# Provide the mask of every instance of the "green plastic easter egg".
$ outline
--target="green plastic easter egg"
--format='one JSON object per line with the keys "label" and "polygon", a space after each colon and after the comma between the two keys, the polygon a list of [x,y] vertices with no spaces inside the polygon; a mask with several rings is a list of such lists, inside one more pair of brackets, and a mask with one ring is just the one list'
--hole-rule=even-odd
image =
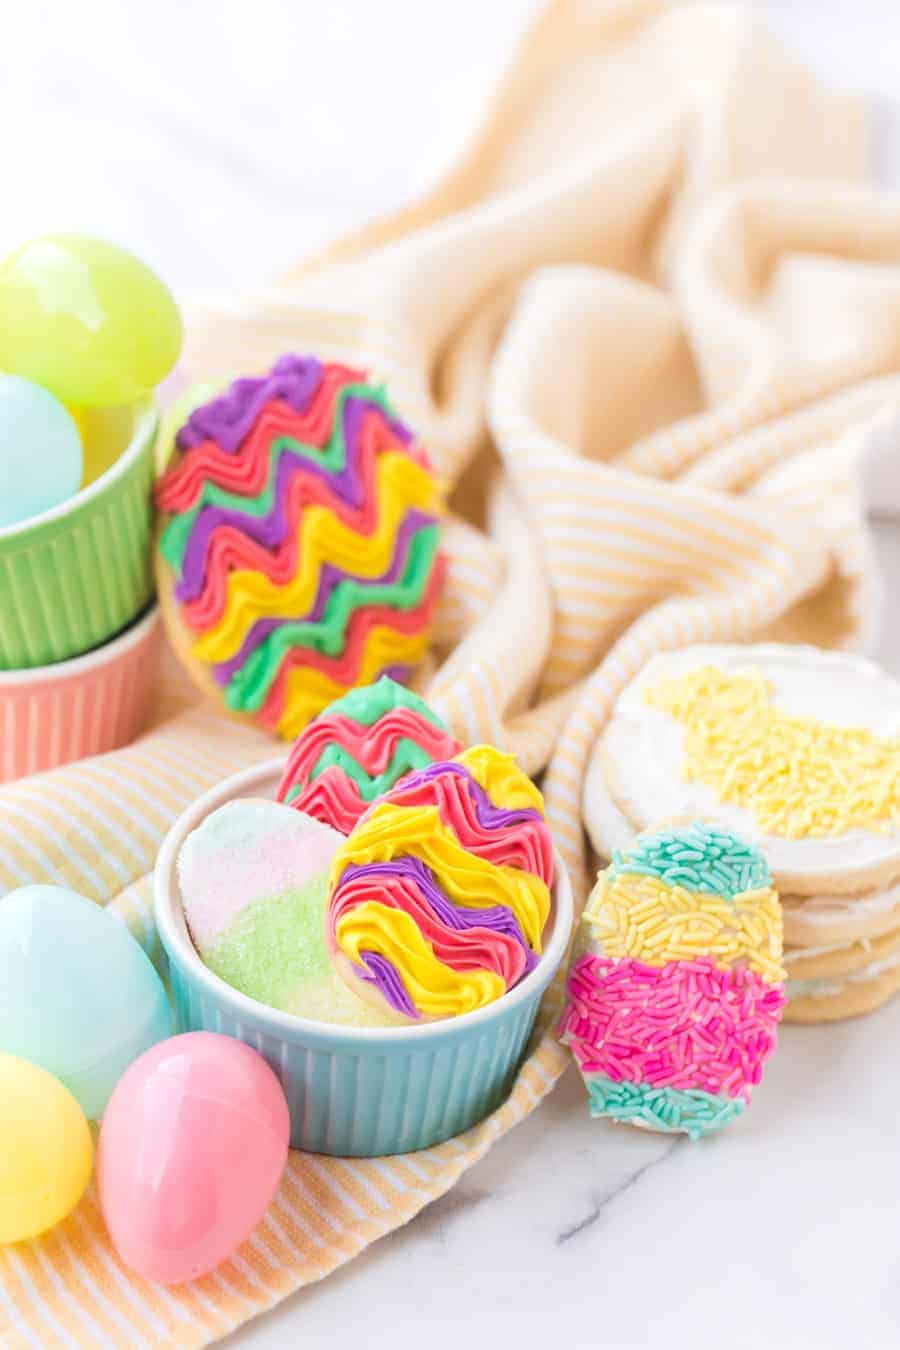
{"label": "green plastic easter egg", "polygon": [[128,251],[106,241],[80,234],[59,234],[27,242],[0,263],[0,368],[41,384],[68,405],[93,406],[124,404],[140,400],[168,374],[180,355],[183,333],[181,318],[172,294],[154,272]]}

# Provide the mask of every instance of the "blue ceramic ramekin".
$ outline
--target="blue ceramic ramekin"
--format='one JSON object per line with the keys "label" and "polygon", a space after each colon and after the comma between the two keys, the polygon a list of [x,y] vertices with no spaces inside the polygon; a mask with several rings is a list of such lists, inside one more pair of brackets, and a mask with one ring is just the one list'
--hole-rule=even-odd
{"label": "blue ceramic ramekin", "polygon": [[572,892],[564,865],[557,852],[554,903],[540,963],[516,988],[492,1005],[454,1019],[385,1030],[331,1026],[274,1010],[236,991],[207,969],[194,948],[184,919],[175,864],[183,841],[210,813],[227,801],[246,796],[273,797],[285,763],[281,758],[232,776],[197,800],[174,824],[161,847],[154,878],[154,909],[159,934],[168,957],[178,1030],[210,1030],[240,1039],[260,1051],[280,1078],[290,1107],[293,1148],[340,1156],[390,1155],[429,1147],[471,1127],[499,1105],[507,1095],[528,1042],[540,1001],[564,957],[573,918]]}

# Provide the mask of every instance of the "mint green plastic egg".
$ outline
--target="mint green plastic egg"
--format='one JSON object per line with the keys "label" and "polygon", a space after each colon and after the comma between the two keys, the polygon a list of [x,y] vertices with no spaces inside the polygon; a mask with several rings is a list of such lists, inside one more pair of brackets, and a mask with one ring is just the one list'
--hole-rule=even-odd
{"label": "mint green plastic egg", "polygon": [[19,247],[0,264],[0,370],[25,377],[45,387],[65,403],[83,407],[132,403],[146,396],[170,371],[180,355],[183,333],[180,312],[168,288],[153,271],[132,254],[115,244],[84,234],[59,234],[36,239]]}
{"label": "mint green plastic egg", "polygon": [[117,1082],[129,1065],[149,1048],[172,1034],[173,1020],[164,985],[146,953],[121,921],[98,905],[64,888],[33,884],[11,892],[0,900],[0,1052],[26,1059],[57,1077],[77,1100],[88,1121],[99,1119]]}

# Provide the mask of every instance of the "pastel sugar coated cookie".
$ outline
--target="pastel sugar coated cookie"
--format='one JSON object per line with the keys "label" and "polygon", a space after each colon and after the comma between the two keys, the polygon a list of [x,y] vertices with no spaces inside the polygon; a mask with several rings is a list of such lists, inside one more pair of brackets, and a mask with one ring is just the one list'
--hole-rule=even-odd
{"label": "pastel sugar coated cookie", "polygon": [[335,830],[307,815],[267,800],[249,798],[230,801],[210,814],[186,839],[178,856],[177,869],[183,909],[194,945],[207,967],[239,992],[280,1010],[315,1020],[346,1025],[384,1025],[391,1019],[356,996],[335,971],[325,943],[325,913],[329,869],[343,838]]}
{"label": "pastel sugar coated cookie", "polygon": [[697,822],[692,825],[642,834],[601,873],[584,912],[582,933],[568,975],[567,1001],[560,1026],[561,1040],[570,1046],[587,1084],[592,1115],[700,1137],[723,1127],[743,1111],[776,1044],[776,1029],[784,1006],[781,911],[763,854],[725,829]]}
{"label": "pastel sugar coated cookie", "polygon": [[508,754],[480,745],[404,778],[373,804],[341,846],[332,864],[327,915],[327,939],[338,969],[358,992],[410,1019],[452,1017],[490,1004],[515,986],[537,963],[551,906],[553,851],[540,793]]}
{"label": "pastel sugar coated cookie", "polygon": [[[76,422],[55,396],[30,380],[8,374],[0,374],[0,528],[23,522],[64,502],[79,490],[82,476],[82,443]],[[0,329],[4,319],[0,311]]]}
{"label": "pastel sugar coated cookie", "polygon": [[161,601],[175,645],[197,683],[231,710],[291,739],[336,698],[385,674],[404,680],[425,654],[445,567],[439,548],[440,487],[424,451],[393,411],[384,390],[359,371],[307,357],[284,356],[264,378],[236,380],[225,394],[194,409],[176,434],[174,459],[157,486],[157,501],[163,516],[159,564]]}
{"label": "pastel sugar coated cookie", "polygon": [[110,406],[134,402],[146,396],[171,371],[180,353],[183,333],[180,315],[172,295],[154,272],[130,252],[108,241],[81,234],[61,234],[35,239],[21,246],[0,263],[0,368],[39,383],[65,403],[77,406]]}
{"label": "pastel sugar coated cookie", "polygon": [[354,690],[332,704],[302,732],[293,747],[277,794],[278,800],[328,824],[346,836],[374,799],[391,788],[401,777],[437,761],[450,759],[463,748],[423,700],[385,675],[376,684]]}

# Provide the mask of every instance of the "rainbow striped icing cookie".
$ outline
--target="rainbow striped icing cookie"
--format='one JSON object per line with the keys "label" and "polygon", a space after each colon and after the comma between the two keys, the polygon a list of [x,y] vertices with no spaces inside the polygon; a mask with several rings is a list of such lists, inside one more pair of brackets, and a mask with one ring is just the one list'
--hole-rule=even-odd
{"label": "rainbow striped icing cookie", "polygon": [[301,733],[293,747],[277,794],[278,800],[327,824],[348,835],[373,800],[394,786],[401,777],[438,761],[450,759],[463,748],[423,700],[385,675],[377,683],[352,691],[332,704]]}
{"label": "rainbow striped icing cookie", "polygon": [[395,414],[384,391],[358,370],[309,357],[283,356],[266,377],[236,380],[224,394],[194,409],[175,436],[175,456],[156,488],[162,518],[158,565],[161,602],[173,643],[196,682],[230,709],[290,739],[335,698],[386,673],[403,680],[424,655],[445,569],[439,549],[440,486],[424,451]]}
{"label": "rainbow striped icing cookie", "polygon": [[776,1030],[784,1006],[781,911],[765,859],[759,851],[722,827],[698,823],[642,834],[601,873],[584,911],[582,937],[569,970],[566,1005],[559,1029],[562,1041],[569,1045],[586,1081],[592,1115],[700,1137],[721,1128],[742,1112],[776,1043]]}
{"label": "rainbow striped icing cookie", "polygon": [[540,792],[515,764],[513,757],[488,746],[479,746],[406,777],[372,805],[337,852],[330,876],[326,937],[338,969],[360,995],[411,1020],[451,1017],[480,1008],[501,997],[537,964],[551,907],[553,849]]}

